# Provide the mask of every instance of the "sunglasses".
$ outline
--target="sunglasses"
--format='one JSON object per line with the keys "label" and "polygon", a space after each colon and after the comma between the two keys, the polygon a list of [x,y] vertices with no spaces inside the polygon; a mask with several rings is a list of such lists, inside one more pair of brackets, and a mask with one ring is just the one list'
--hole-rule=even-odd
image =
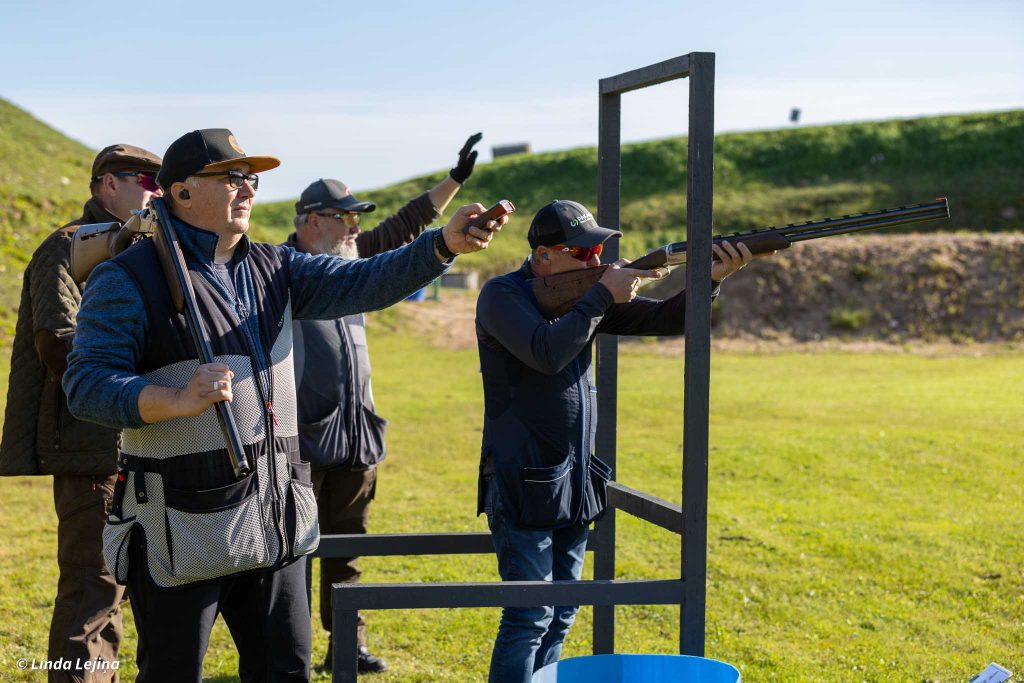
{"label": "sunglasses", "polygon": [[583,262],[588,262],[595,256],[599,256],[603,250],[603,244],[598,244],[592,247],[585,247],[558,245],[551,248],[555,249],[559,249],[563,252],[568,253],[574,258]]}
{"label": "sunglasses", "polygon": [[[145,190],[151,192],[156,192],[161,189],[157,183],[155,174],[146,172],[115,172],[110,174],[118,178],[137,177],[139,185]],[[98,180],[98,177],[93,180]]]}
{"label": "sunglasses", "polygon": [[358,225],[360,221],[360,215],[357,213],[317,213],[317,215],[322,217],[331,218],[335,220],[344,222],[347,227],[354,227]]}
{"label": "sunglasses", "polygon": [[226,176],[228,180],[228,184],[235,189],[241,189],[247,180],[253,190],[256,191],[258,187],[259,178],[257,174],[251,173],[245,173],[234,170],[228,171],[200,173],[193,174],[198,177],[209,177]]}

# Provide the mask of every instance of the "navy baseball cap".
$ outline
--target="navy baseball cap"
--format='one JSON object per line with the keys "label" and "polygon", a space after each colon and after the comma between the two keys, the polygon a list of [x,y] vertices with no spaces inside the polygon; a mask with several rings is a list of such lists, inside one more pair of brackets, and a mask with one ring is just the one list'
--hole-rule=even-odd
{"label": "navy baseball cap", "polygon": [[351,213],[367,213],[372,212],[377,208],[374,203],[359,200],[353,196],[348,186],[340,181],[332,179],[319,179],[306,188],[302,193],[299,200],[295,205],[296,213],[300,215],[323,209],[335,209]]}
{"label": "navy baseball cap", "polygon": [[569,246],[592,247],[603,242],[611,237],[622,237],[621,232],[599,226],[589,210],[583,205],[577,202],[564,200],[555,200],[542,208],[535,216],[528,231],[528,240],[531,247],[563,245]]}
{"label": "navy baseball cap", "polygon": [[172,143],[165,153],[157,178],[159,185],[166,191],[176,182],[180,182],[201,171],[211,172],[227,169],[236,164],[243,162],[250,166],[250,172],[257,173],[275,168],[281,164],[278,158],[267,156],[247,156],[229,129],[199,129],[183,135]]}

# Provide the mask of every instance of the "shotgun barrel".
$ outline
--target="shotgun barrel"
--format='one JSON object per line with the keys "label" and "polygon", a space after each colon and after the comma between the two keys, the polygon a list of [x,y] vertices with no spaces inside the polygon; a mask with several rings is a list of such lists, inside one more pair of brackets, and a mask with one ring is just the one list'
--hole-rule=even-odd
{"label": "shotgun barrel", "polygon": [[[169,213],[162,198],[154,198],[150,205],[156,216],[158,226],[153,236],[159,257],[176,309],[184,314],[194,347],[201,364],[213,363],[214,359],[211,344],[201,317],[185,260]],[[238,480],[246,476],[252,471],[245,455],[231,408],[224,400],[215,404],[218,421],[223,434],[230,463]]]}
{"label": "shotgun barrel", "polygon": [[[712,242],[719,244],[726,241],[735,244],[741,241],[755,254],[788,248],[794,243],[808,240],[931,220],[949,218],[948,202],[946,198],[939,198],[931,202],[805,222],[716,236]],[[655,250],[631,263],[627,267],[642,269],[685,264],[686,260],[686,242],[678,242]]]}

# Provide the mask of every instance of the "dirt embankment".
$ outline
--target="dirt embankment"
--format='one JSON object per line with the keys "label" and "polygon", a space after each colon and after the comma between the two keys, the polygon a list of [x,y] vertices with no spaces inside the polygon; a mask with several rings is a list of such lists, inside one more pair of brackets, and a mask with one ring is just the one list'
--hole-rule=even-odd
{"label": "dirt embankment", "polygon": [[[730,278],[712,312],[715,338],[792,340],[800,343],[824,340],[876,341],[901,344],[909,341],[994,342],[1024,342],[1024,235],[956,235],[861,236],[820,240],[797,245],[770,258],[759,261]],[[644,293],[663,299],[685,286],[685,269],[676,269],[666,281],[650,286]]]}

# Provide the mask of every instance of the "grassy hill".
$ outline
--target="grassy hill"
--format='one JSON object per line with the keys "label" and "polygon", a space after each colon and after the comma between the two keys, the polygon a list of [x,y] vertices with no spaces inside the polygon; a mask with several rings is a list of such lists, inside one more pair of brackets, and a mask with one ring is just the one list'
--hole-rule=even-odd
{"label": "grassy hill", "polygon": [[21,275],[31,255],[43,237],[56,227],[80,215],[81,206],[88,195],[87,185],[94,151],[56,131],[7,101],[0,99],[0,246],[0,330],[5,336],[13,333],[21,287]]}
{"label": "grassy hill", "polygon": [[[944,195],[950,199],[952,220],[919,225],[918,230],[1018,230],[1024,227],[1024,200],[1019,190],[1024,183],[1024,112],[1020,111],[952,116],[719,135],[716,140],[715,225],[726,232],[920,202]],[[596,209],[596,147],[512,157],[481,165],[455,203],[478,201],[488,205],[501,198],[511,198],[520,209],[502,239],[497,241],[490,253],[461,259],[463,266],[492,274],[513,268],[526,250],[524,234],[535,211],[554,198],[574,198]],[[686,137],[626,145],[622,154],[622,224],[626,229],[622,253],[631,255],[682,238],[685,221]],[[444,170],[380,189],[357,193],[379,203],[378,215],[385,216],[407,200],[442,179]],[[255,233],[267,239],[280,240],[291,230],[292,202],[263,205],[254,214]]]}
{"label": "grassy hill", "polygon": [[[1024,185],[1024,109],[1010,112],[950,116],[721,135],[716,140],[715,221],[722,231],[740,230],[928,200],[939,195],[950,197],[953,219],[921,225],[919,230],[1020,230],[1024,225],[1024,199],[1018,189]],[[23,269],[38,242],[57,225],[75,216],[84,199],[93,152],[0,98],[0,339],[13,331]],[[506,158],[480,166],[454,205],[476,200],[488,205],[501,198],[513,199],[520,209],[504,234],[487,253],[462,258],[459,266],[489,275],[514,268],[526,250],[525,232],[535,211],[553,198],[574,198],[596,209],[596,148],[579,149]],[[626,145],[622,155],[622,224],[627,229],[622,251],[629,256],[682,237],[685,220],[686,137]],[[383,188],[358,191],[378,204],[381,218],[444,177],[444,170]],[[260,204],[253,214],[253,237],[278,242],[291,231],[292,201]]]}

